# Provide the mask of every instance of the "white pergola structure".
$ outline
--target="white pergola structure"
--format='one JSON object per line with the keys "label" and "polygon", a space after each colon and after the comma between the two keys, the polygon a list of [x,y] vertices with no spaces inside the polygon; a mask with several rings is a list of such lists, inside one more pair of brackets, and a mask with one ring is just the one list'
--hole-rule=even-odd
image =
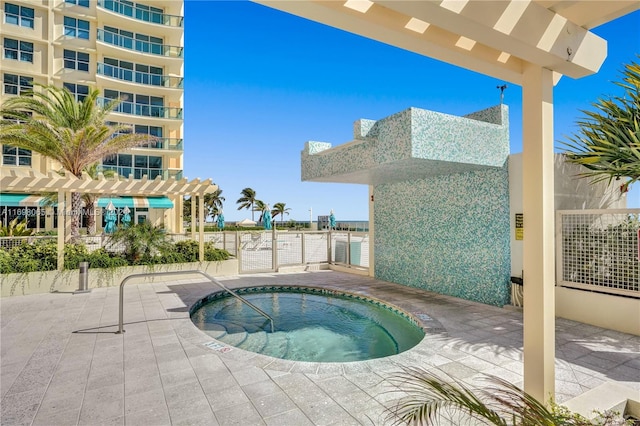
{"label": "white pergola structure", "polygon": [[[93,194],[107,196],[147,196],[188,195],[198,199],[199,260],[204,262],[204,195],[215,192],[218,188],[209,178],[203,181],[196,179],[189,181],[185,178],[178,180],[171,178],[162,181],[159,176],[150,181],[145,175],[142,179],[133,179],[131,175],[128,179],[107,178],[100,174],[96,180],[85,174],[81,179],[69,173],[61,174],[54,172],[43,174],[32,170],[24,171],[12,169],[0,176],[0,187],[3,192],[11,192],[48,193],[57,192],[58,196],[57,250],[58,256],[58,270],[62,270],[64,266],[64,243],[70,239],[70,218],[66,206],[71,206],[71,193]],[[192,200],[192,222],[195,215],[195,204]],[[191,226],[192,239],[195,239],[195,226]]]}
{"label": "white pergola structure", "polygon": [[523,211],[527,230],[524,242],[524,300],[524,390],[543,402],[554,396],[555,327],[554,266],[553,87],[563,74],[576,79],[596,73],[607,55],[607,42],[588,30],[638,9],[639,1],[593,0],[428,0],[414,1],[392,0],[346,0],[314,1],[253,0],[264,5],[503,80],[523,87]]}

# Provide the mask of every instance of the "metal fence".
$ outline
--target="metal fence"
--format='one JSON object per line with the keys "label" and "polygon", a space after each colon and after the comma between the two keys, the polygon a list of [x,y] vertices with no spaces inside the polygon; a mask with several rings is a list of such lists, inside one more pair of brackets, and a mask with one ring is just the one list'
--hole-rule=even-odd
{"label": "metal fence", "polygon": [[[238,231],[234,232],[214,232],[204,233],[204,241],[210,243],[217,248],[226,250],[239,259],[240,273],[273,272],[283,266],[288,266],[330,263],[360,269],[367,269],[369,265],[369,236],[367,232],[315,231]],[[125,248],[123,244],[114,242],[106,234],[96,236],[80,236],[80,240],[90,253],[102,247],[111,252],[124,252]],[[0,248],[10,249],[23,243],[31,244],[37,241],[56,240],[57,236],[47,236],[43,237],[0,237]],[[191,233],[185,234],[167,234],[168,239],[174,242],[192,240]],[[199,234],[195,233],[195,240],[199,241]]]}
{"label": "metal fence", "polygon": [[272,272],[283,266],[307,265],[312,264],[331,263],[364,269],[368,268],[369,260],[368,234],[351,232],[303,231],[274,232],[270,231],[238,232],[239,249],[238,253],[240,273]]}
{"label": "metal fence", "polygon": [[625,209],[623,210],[576,210],[558,211],[556,219],[556,253],[557,285],[640,298],[640,254],[639,250],[640,230],[640,209]]}
{"label": "metal fence", "polygon": [[0,248],[8,250],[14,247],[22,245],[24,243],[29,244],[33,244],[37,242],[53,241],[57,241],[57,236],[24,236],[22,237],[0,237]]}

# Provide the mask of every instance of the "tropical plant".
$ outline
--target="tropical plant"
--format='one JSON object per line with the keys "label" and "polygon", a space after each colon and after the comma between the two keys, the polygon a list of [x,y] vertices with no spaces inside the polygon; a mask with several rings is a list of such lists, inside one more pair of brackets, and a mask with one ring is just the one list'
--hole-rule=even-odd
{"label": "tropical plant", "polygon": [[[223,190],[218,188],[215,192],[204,195],[204,200],[205,216],[211,216],[213,221],[220,214],[223,208],[223,203],[226,198],[221,196]],[[187,221],[191,222],[191,205],[193,197],[183,199],[183,219]]]}
{"label": "tropical plant", "polygon": [[223,207],[223,202],[225,201],[225,197],[221,196],[223,190],[218,188],[215,192],[206,194],[204,196],[204,206],[207,211],[208,215],[212,217],[212,220],[215,220],[216,216],[222,211]]}
{"label": "tropical plant", "polygon": [[254,202],[253,211],[258,212],[260,212],[259,222],[262,222],[263,219],[264,213],[267,209],[268,208],[266,203],[265,203],[261,200],[255,200]]}
{"label": "tropical plant", "polygon": [[618,413],[607,411],[597,414],[596,418],[590,420],[553,403],[547,406],[516,386],[496,376],[486,375],[484,379],[487,385],[477,389],[473,389],[443,372],[433,372],[417,367],[403,367],[401,371],[391,376],[388,382],[396,388],[388,392],[404,395],[388,409],[386,421],[394,425],[437,425],[442,420],[451,424],[479,424],[503,426],[601,426],[630,425],[634,423],[624,421]]}
{"label": "tropical plant", "polygon": [[19,222],[18,218],[14,218],[14,219],[8,222],[7,226],[0,225],[0,237],[17,236],[29,236],[33,235],[34,231],[33,229],[27,229],[27,220],[26,218]]}
{"label": "tropical plant", "polygon": [[254,219],[254,205],[256,201],[256,192],[251,188],[246,187],[241,192],[241,197],[235,203],[240,205],[237,210],[246,209],[251,209],[252,215],[252,222]]}
{"label": "tropical plant", "polygon": [[625,179],[620,188],[621,192],[626,192],[632,183],[640,180],[640,64],[633,62],[627,64],[622,72],[622,80],[613,83],[625,90],[624,95],[598,99],[593,105],[596,111],[581,111],[586,117],[577,122],[580,131],[563,143],[566,147],[567,161],[582,165],[589,170],[580,175],[592,178],[594,182],[606,180],[610,182],[614,179]]}
{"label": "tropical plant", "polygon": [[[84,170],[91,165],[102,161],[104,157],[144,143],[148,143],[151,137],[145,134],[132,133],[127,125],[117,124],[107,124],[106,117],[120,103],[117,99],[99,106],[98,99],[100,92],[93,88],[82,102],[76,101],[73,94],[66,89],[49,86],[41,86],[43,91],[35,91],[7,99],[3,104],[0,113],[3,118],[0,124],[0,143],[6,144],[33,151],[57,161],[63,168],[77,177],[81,177]],[[73,192],[71,206],[71,235],[74,240],[79,236],[79,230],[81,210],[81,193]]]}
{"label": "tropical plant", "polygon": [[154,257],[170,250],[171,245],[167,238],[163,228],[154,226],[146,222],[125,227],[118,228],[109,238],[107,247],[112,246],[123,245],[126,259],[133,264],[144,262],[148,262]]}
{"label": "tropical plant", "polygon": [[193,196],[188,197],[190,198],[183,198],[183,220],[187,221],[191,223],[191,205],[193,197]]}
{"label": "tropical plant", "polygon": [[278,202],[280,203],[275,203],[272,210],[271,211],[274,221],[277,215],[280,215],[282,224],[284,221],[284,216],[285,214],[289,215],[290,208],[286,208],[286,203],[284,203]]}

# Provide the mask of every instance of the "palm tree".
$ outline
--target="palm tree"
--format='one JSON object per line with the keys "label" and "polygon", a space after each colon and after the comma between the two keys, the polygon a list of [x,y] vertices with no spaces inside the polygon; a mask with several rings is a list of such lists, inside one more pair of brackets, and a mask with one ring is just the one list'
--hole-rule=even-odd
{"label": "palm tree", "polygon": [[214,221],[215,218],[223,208],[223,203],[226,198],[221,196],[223,190],[218,188],[215,192],[206,194],[204,196],[204,204],[207,211]]}
{"label": "palm tree", "polygon": [[438,425],[442,419],[449,424],[480,424],[502,426],[529,425],[542,426],[611,426],[631,423],[626,422],[622,423],[618,413],[612,411],[596,412],[596,418],[589,420],[582,416],[552,402],[549,407],[514,385],[498,377],[489,375],[484,376],[485,386],[475,389],[441,371],[428,371],[419,367],[402,367],[401,371],[390,376],[389,383],[395,388],[386,393],[397,394],[402,397],[387,410],[386,422],[393,425]]}
{"label": "palm tree", "polygon": [[283,223],[285,214],[289,215],[290,208],[286,208],[286,203],[284,203],[278,202],[280,203],[275,203],[271,212],[275,222],[276,215],[280,215],[281,217],[281,223]]}
{"label": "palm tree", "polygon": [[256,195],[255,191],[251,188],[245,188],[241,191],[242,197],[237,200],[235,204],[240,204],[237,210],[246,209],[251,209],[252,215],[252,220],[254,220],[254,205],[256,201]]}
{"label": "palm tree", "polygon": [[[258,212],[260,212],[259,222],[262,222],[264,212],[267,208],[267,205],[261,200],[257,200],[257,198],[254,202],[254,204],[253,211]],[[253,215],[252,218],[253,220]]]}
{"label": "palm tree", "polygon": [[605,99],[599,99],[593,105],[597,111],[581,111],[587,117],[578,121],[579,131],[577,135],[568,138],[568,142],[562,143],[566,146],[567,161],[585,166],[589,170],[582,174],[583,177],[592,177],[594,182],[608,180],[627,178],[620,187],[621,192],[626,192],[632,183],[640,180],[640,64],[632,62],[626,65],[622,75],[622,81],[613,83],[625,90],[624,96],[616,96]]}
{"label": "palm tree", "polygon": [[[0,127],[0,143],[6,144],[33,151],[57,161],[63,168],[77,177],[81,177],[84,170],[91,165],[102,161],[104,157],[149,141],[150,135],[132,133],[126,125],[107,124],[106,117],[120,102],[115,100],[103,106],[97,106],[100,91],[93,89],[82,102],[78,102],[68,90],[51,86],[41,86],[43,90],[13,97],[5,101],[0,112],[3,117]],[[71,238],[78,239],[81,209],[81,193],[72,193],[72,205]]]}
{"label": "palm tree", "polygon": [[122,244],[125,248],[125,256],[131,264],[135,264],[141,261],[148,261],[156,256],[167,252],[171,247],[163,228],[154,226],[147,222],[139,224],[135,224],[128,227],[120,227],[109,237],[109,246],[115,246]]}

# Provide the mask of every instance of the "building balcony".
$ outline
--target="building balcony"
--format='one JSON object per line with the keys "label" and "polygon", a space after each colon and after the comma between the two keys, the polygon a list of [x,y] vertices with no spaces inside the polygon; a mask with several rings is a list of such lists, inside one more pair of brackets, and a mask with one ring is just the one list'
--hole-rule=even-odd
{"label": "building balcony", "polygon": [[139,5],[128,1],[124,2],[117,0],[98,0],[98,6],[102,8],[140,21],[172,27],[183,27],[184,18],[182,16],[170,15],[150,9],[148,6]]}
{"label": "building balcony", "polygon": [[165,170],[166,174],[164,175],[163,179],[174,178],[177,180],[179,180],[183,178],[183,170]]}
{"label": "building balcony", "polygon": [[183,89],[183,77],[168,76],[148,73],[136,71],[102,63],[98,63],[97,68],[97,74],[104,76],[134,83],[159,87],[179,89]]}
{"label": "building balcony", "polygon": [[[183,109],[181,108],[168,107],[159,105],[141,104],[131,102],[121,101],[112,112],[134,115],[144,117],[171,119],[176,119],[181,120],[182,118]],[[99,106],[104,107],[110,102],[114,101],[114,99],[100,97],[96,100]]]}
{"label": "building balcony", "polygon": [[131,176],[135,179],[142,179],[145,175],[150,181],[160,176],[161,180],[166,180],[170,178],[174,178],[179,181],[183,176],[183,170],[151,169],[145,169],[130,167],[102,165],[98,168],[98,172],[111,171],[121,177],[127,178]]}
{"label": "building balcony", "polygon": [[99,28],[97,31],[97,40],[104,43],[130,50],[159,56],[175,58],[183,58],[183,47],[177,46],[173,46],[155,43],[148,41],[139,40],[108,31]]}
{"label": "building balcony", "polygon": [[183,151],[183,139],[169,138],[155,137],[155,139],[151,142],[135,147],[137,149],[142,149],[165,150]]}

